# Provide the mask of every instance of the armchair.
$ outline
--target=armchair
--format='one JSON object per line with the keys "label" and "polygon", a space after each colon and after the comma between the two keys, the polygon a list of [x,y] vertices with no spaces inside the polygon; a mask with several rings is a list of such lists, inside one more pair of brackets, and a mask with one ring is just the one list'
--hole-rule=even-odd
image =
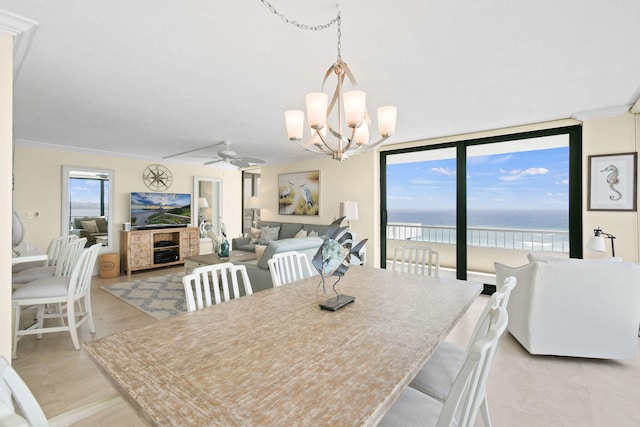
{"label": "armchair", "polygon": [[512,292],[507,308],[509,315],[509,330],[530,354],[552,355],[610,359],[636,359],[638,349],[638,326],[640,322],[640,265],[629,263],[571,259],[549,261],[534,261],[519,267],[511,267],[495,262],[496,283],[502,283],[507,276],[516,276],[518,285]]}

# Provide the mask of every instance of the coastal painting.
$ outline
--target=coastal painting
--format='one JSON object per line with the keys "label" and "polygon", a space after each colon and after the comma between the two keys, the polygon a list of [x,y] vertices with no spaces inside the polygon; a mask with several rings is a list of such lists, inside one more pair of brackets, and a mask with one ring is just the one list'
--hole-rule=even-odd
{"label": "coastal painting", "polygon": [[320,171],[308,171],[295,173],[281,174],[278,177],[278,204],[279,208],[278,213],[282,215],[300,215],[315,216],[319,215],[320,199]]}

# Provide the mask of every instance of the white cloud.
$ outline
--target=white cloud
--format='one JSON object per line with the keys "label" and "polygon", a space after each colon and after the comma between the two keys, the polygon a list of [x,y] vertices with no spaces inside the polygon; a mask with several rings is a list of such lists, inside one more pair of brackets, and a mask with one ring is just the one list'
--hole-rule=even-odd
{"label": "white cloud", "polygon": [[456,171],[448,168],[444,168],[440,167],[441,168],[433,168],[430,170],[436,173],[447,176],[454,176],[456,173]]}
{"label": "white cloud", "polygon": [[498,179],[505,181],[513,181],[518,180],[525,176],[544,175],[549,173],[549,169],[538,167],[540,168],[528,168],[524,170],[520,169],[516,169],[508,171],[504,169],[500,169],[500,173],[505,174]]}

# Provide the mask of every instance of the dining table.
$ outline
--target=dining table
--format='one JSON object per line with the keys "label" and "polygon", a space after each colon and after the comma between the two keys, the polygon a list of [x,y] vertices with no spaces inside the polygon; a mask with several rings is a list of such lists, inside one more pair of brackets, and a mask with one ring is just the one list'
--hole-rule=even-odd
{"label": "dining table", "polygon": [[[335,311],[321,309],[320,304],[335,296],[333,286],[338,278],[315,276],[192,312],[183,313],[148,326],[120,332],[85,344],[87,353],[145,423],[156,426],[372,426],[378,423],[480,293],[481,284],[442,277],[437,278],[362,266],[351,266],[335,287],[336,292],[354,297],[355,301]],[[323,292],[322,279],[328,292]]]}

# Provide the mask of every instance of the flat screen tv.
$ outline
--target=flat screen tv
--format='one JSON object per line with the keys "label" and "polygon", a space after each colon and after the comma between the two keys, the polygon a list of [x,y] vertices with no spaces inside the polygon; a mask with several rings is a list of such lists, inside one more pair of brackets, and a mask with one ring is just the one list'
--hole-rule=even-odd
{"label": "flat screen tv", "polygon": [[130,201],[130,207],[131,225],[133,229],[158,228],[163,228],[185,226],[191,224],[191,194],[169,193],[135,192],[131,192]]}

